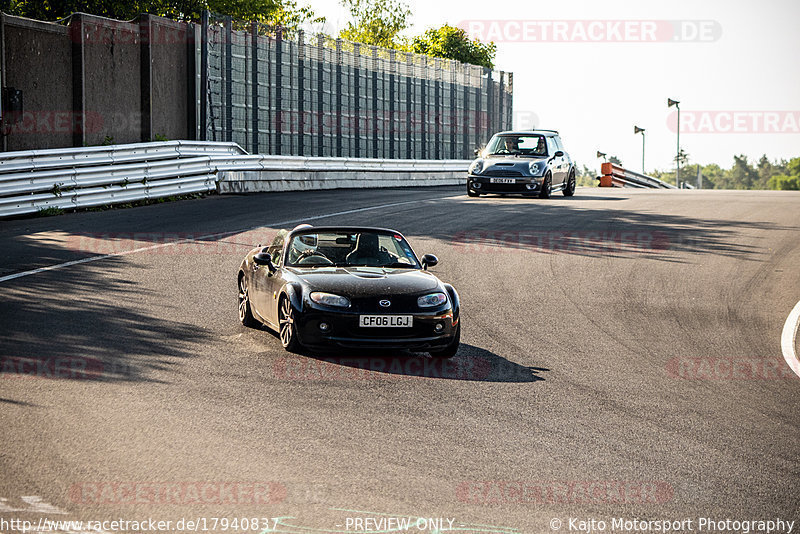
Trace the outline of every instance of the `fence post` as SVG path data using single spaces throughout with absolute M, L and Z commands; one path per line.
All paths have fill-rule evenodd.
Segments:
M 83 147 L 86 143 L 85 128 L 86 124 L 85 109 L 85 81 L 84 70 L 85 66 L 84 47 L 84 16 L 79 13 L 72 16 L 69 28 L 72 40 L 72 67 L 73 89 L 73 110 L 74 116 L 79 120 L 73 120 L 72 126 L 73 136 L 73 146 L 78 147 Z
M 428 149 L 427 145 L 428 113 L 427 95 L 428 75 L 428 55 L 423 56 L 423 67 L 421 70 L 421 75 L 418 79 L 420 84 L 420 111 L 421 133 L 420 137 L 421 141 L 420 145 L 421 147 L 421 159 L 427 159 Z
M 336 96 L 335 100 L 336 120 L 336 157 L 342 157 L 342 119 L 341 115 L 342 111 L 342 56 L 341 39 L 337 38 L 336 41 L 336 79 L 335 88 Z
M 435 123 L 434 128 L 434 136 L 435 140 L 434 157 L 436 160 L 441 159 L 441 145 L 443 141 L 442 129 L 441 96 L 442 87 L 441 86 L 441 59 L 437 58 L 434 61 L 434 119 Z
M 232 98 L 233 94 L 232 85 L 232 28 L 232 16 L 225 16 L 225 36 L 226 41 L 225 46 L 225 88 L 226 92 L 225 99 L 225 132 L 223 139 L 228 141 L 232 141 L 233 118 L 232 115 Z
M 469 136 L 469 125 L 471 121 L 469 117 L 469 111 L 464 111 L 470 109 L 469 102 L 469 91 L 468 66 L 464 64 L 459 64 L 460 75 L 463 93 L 463 106 L 462 110 L 463 114 L 462 121 L 462 159 L 470 159 Z
M 380 158 L 378 151 L 379 144 L 378 111 L 378 63 L 377 46 L 371 46 L 372 58 L 372 138 L 372 158 Z
M 297 112 L 298 116 L 297 149 L 297 154 L 301 156 L 305 156 L 305 145 L 304 140 L 305 130 L 304 126 L 305 122 L 304 118 L 305 108 L 304 104 L 305 64 L 305 55 L 304 30 L 298 31 L 298 87 Z
M 203 141 L 207 140 L 208 91 L 208 72 L 209 68 L 208 59 L 208 41 L 209 11 L 203 10 L 201 17 L 201 40 L 200 63 L 200 96 L 199 139 Z
M 324 64 L 324 40 L 325 38 L 323 34 L 318 34 L 317 77 L 317 156 L 324 157 L 324 148 L 323 144 L 324 140 L 323 128 L 324 124 L 324 94 L 323 90 Z
M 450 159 L 456 159 L 456 142 L 457 118 L 456 116 L 457 98 L 457 90 L 455 65 L 455 61 L 449 60 L 450 106 L 450 150 L 447 157 Z
M 389 113 L 388 111 L 389 125 L 388 131 L 389 139 L 389 159 L 395 159 L 395 119 L 395 73 L 397 64 L 396 61 L 396 53 L 394 49 L 389 51 L 390 62 L 389 75 Z
M 151 141 L 153 136 L 152 125 L 152 51 L 151 47 L 152 39 L 152 26 L 151 15 L 143 14 L 140 18 L 139 24 L 140 46 L 140 107 L 141 113 L 140 136 L 142 142 L 146 142 Z
M 282 28 L 278 27 L 276 33 L 276 39 L 275 48 L 276 54 L 275 77 L 275 152 L 278 155 L 282 154 L 282 137 L 283 133 L 282 114 L 282 65 L 283 61 L 282 54 L 283 54 L 282 47 L 283 35 Z
M 413 69 L 412 57 L 411 53 L 406 53 L 406 68 L 407 72 L 406 81 L 406 159 L 412 159 L 412 115 L 413 111 L 412 92 L 412 79 L 414 74 Z
M 252 132 L 251 151 L 254 155 L 259 153 L 259 103 L 258 80 L 259 72 L 258 49 L 258 23 L 251 21 L 251 112 Z

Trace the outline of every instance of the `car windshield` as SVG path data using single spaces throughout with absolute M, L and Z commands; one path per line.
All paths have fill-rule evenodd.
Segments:
M 286 265 L 301 267 L 352 266 L 362 266 L 396 268 L 421 268 L 419 262 L 408 243 L 400 234 L 374 231 L 333 231 L 317 232 L 310 231 L 293 235 L 287 251 Z
M 547 151 L 545 137 L 541 135 L 499 135 L 492 138 L 486 150 L 486 155 L 506 155 L 529 156 L 547 156 Z

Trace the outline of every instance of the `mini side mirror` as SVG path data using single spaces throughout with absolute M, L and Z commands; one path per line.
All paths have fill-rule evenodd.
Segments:
M 270 272 L 275 272 L 275 267 L 271 261 L 271 257 L 268 253 L 261 252 L 254 255 L 253 260 L 256 265 L 262 265 L 267 266 Z
M 435 255 L 431 254 L 426 254 L 421 258 L 421 262 L 424 269 L 427 271 L 428 267 L 432 267 L 438 264 L 438 259 Z

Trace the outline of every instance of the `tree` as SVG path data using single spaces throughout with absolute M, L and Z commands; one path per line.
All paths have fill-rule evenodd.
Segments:
M 791 159 L 785 166 L 786 174 L 777 174 L 769 178 L 767 185 L 770 189 L 779 190 L 800 190 L 800 157 Z
M 82 12 L 120 20 L 129 20 L 144 12 L 177 20 L 198 21 L 203 11 L 208 10 L 215 14 L 231 16 L 235 21 L 255 21 L 286 28 L 291 31 L 298 29 L 303 23 L 321 21 L 308 6 L 298 6 L 297 0 L 133 0 L 129 1 L 111 0 L 64 0 L 45 2 L 38 0 L 5 0 L 10 14 L 42 20 L 52 21 L 65 18 L 76 12 Z
M 483 43 L 477 39 L 471 40 L 465 30 L 446 24 L 439 28 L 427 30 L 424 34 L 413 38 L 410 49 L 414 52 L 440 58 L 444 58 L 494 69 L 494 58 L 496 54 L 496 46 L 493 42 Z
M 408 19 L 411 13 L 408 5 L 399 0 L 341 0 L 342 5 L 349 9 L 352 19 L 345 29 L 341 30 L 339 36 L 344 39 L 351 41 L 388 48 L 403 48 L 403 44 L 400 40 L 399 34 L 408 27 Z

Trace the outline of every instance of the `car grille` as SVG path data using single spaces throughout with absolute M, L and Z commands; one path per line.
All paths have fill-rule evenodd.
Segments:
M 485 176 L 494 177 L 522 177 L 524 176 L 521 172 L 513 170 L 507 169 L 491 169 L 482 174 Z

